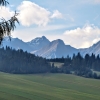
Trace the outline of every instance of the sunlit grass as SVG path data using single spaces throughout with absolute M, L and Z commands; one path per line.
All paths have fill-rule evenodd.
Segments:
M 100 100 L 100 80 L 92 79 L 85 78 L 72 75 L 62 74 L 44 74 L 36 75 L 38 74 L 32 75 L 19 75 L 3 73 L 0 73 L 0 100 Z

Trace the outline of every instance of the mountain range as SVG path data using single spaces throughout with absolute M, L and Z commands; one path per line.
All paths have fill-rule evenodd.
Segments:
M 88 48 L 81 49 L 77 49 L 69 45 L 66 45 L 63 41 L 63 40 L 58 39 L 50 42 L 45 36 L 41 36 L 43 37 L 38 37 L 28 42 L 25 42 L 17 38 L 11 38 L 11 42 L 8 37 L 5 38 L 3 42 L 2 47 L 4 47 L 8 46 L 12 48 L 13 49 L 17 49 L 15 50 L 22 49 L 24 51 L 26 51 L 36 55 L 41 56 L 45 58 L 54 58 L 67 57 L 69 55 L 71 57 L 74 55 L 72 54 L 77 54 L 79 51 L 83 57 L 86 54 L 90 54 L 90 56 L 93 52 L 96 55 L 100 54 L 100 41 L 95 44 L 92 46 Z

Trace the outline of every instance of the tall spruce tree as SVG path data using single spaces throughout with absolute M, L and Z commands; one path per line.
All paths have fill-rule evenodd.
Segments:
M 9 36 L 10 39 L 11 33 L 12 30 L 13 32 L 16 27 L 15 22 L 19 23 L 19 22 L 16 16 L 19 14 L 17 12 L 16 14 L 16 10 L 14 16 L 12 16 L 9 20 L 5 20 L 4 18 L 1 19 L 0 26 L 0 46 L 5 36 Z M 0 9 L 2 9 L 2 6 L 5 6 L 10 3 L 5 0 L 0 0 L 0 4 L 1 8 Z

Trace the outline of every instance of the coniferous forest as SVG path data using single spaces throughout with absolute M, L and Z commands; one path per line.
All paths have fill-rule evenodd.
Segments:
M 0 51 L 0 71 L 3 72 L 17 74 L 27 74 L 44 73 L 58 73 L 73 74 L 84 77 L 89 78 L 93 78 L 100 79 L 100 75 L 97 74 L 96 71 L 100 72 L 100 59 L 99 55 L 97 56 L 93 55 L 95 54 L 90 55 L 86 54 L 83 58 L 79 52 L 76 56 L 74 53 L 72 58 L 68 56 L 66 58 L 62 57 L 63 58 L 46 59 L 41 57 L 36 56 L 33 54 L 31 54 L 20 49 L 19 50 L 15 50 L 8 47 L 5 48 L 1 48 Z M 59 68 L 53 64 L 56 62 L 63 63 L 62 67 Z M 50 62 L 53 62 L 51 66 Z
M 99 55 L 97 56 L 96 57 L 93 53 L 92 55 L 86 54 L 85 57 L 82 57 L 80 53 L 76 54 L 78 55 L 73 54 L 73 56 L 71 59 L 68 55 L 66 58 L 61 57 L 63 58 L 48 59 L 48 61 L 53 62 L 57 62 L 64 63 L 62 67 L 58 69 L 56 67 L 52 67 L 56 69 L 52 69 L 52 72 L 55 72 L 53 73 L 57 72 L 69 74 L 74 74 L 80 76 L 86 77 L 89 78 L 93 78 L 100 79 L 100 75 L 99 75 L 95 72 L 98 71 L 99 73 L 100 69 L 100 59 Z M 51 65 L 54 66 L 54 64 Z
M 38 57 L 32 54 L 25 52 L 22 50 L 17 50 L 17 51 L 8 47 L 4 48 L 6 49 L 2 48 L 0 50 L 0 71 L 9 73 L 13 73 L 20 74 L 18 73 L 24 74 L 39 73 L 44 73 L 49 72 L 50 68 L 50 66 L 46 59 L 42 58 L 43 57 Z

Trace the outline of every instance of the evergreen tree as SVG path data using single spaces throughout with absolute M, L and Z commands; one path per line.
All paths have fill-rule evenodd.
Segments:
M 17 51 L 12 49 L 8 47 L 4 48 L 6 49 L 2 48 L 0 50 L 0 71 L 6 72 L 9 73 L 21 73 L 25 74 L 38 73 L 43 73 L 50 72 L 51 68 L 50 64 L 47 62 L 47 60 L 41 57 L 38 57 L 34 55 L 23 51 L 24 50 L 19 50 Z
M 16 14 L 16 10 L 14 16 L 10 17 L 12 18 L 7 21 L 3 18 L 2 19 L 0 23 L 0 44 L 1 44 L 5 36 L 9 36 L 9 39 L 11 35 L 11 31 L 14 31 L 15 27 L 16 29 L 15 22 L 19 23 L 19 22 L 16 16 L 19 14 L 17 12 Z M 10 4 L 5 0 L 0 0 L 0 5 L 3 6 L 7 6 L 5 5 Z M 2 9 L 2 8 L 1 7 L 1 9 Z

